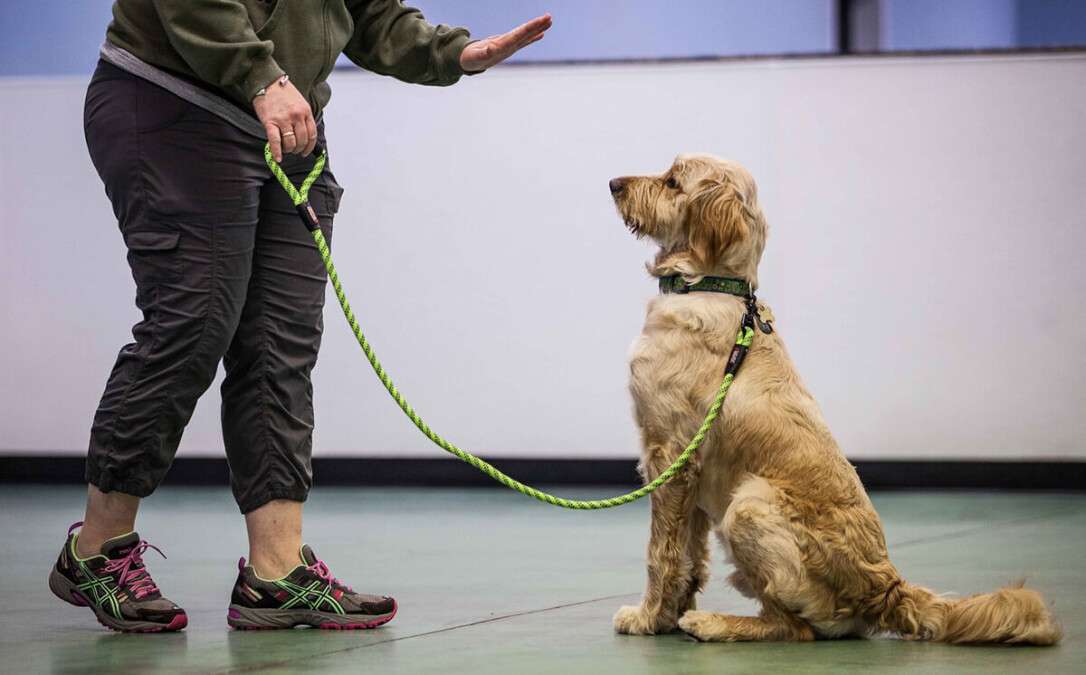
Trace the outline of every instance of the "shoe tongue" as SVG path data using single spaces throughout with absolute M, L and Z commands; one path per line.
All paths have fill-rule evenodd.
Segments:
M 303 562 L 308 566 L 316 564 L 318 559 L 312 549 L 308 544 L 304 544 L 300 551 Z
M 140 538 L 137 532 L 132 532 L 127 534 L 108 540 L 102 544 L 101 553 L 110 559 L 117 559 L 122 558 L 130 553 L 133 548 L 139 543 Z

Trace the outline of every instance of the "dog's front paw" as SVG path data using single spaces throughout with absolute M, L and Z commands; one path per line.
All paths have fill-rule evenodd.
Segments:
M 657 632 L 655 622 L 641 606 L 622 606 L 613 617 L 613 625 L 616 632 L 620 634 L 635 635 L 652 635 Z
M 717 625 L 718 621 L 712 612 L 691 610 L 684 613 L 678 622 L 678 626 L 682 631 L 700 641 L 711 641 L 718 639 L 717 632 Z

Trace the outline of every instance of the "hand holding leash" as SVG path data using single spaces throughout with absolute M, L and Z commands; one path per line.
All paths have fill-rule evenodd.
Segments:
M 308 102 L 289 80 L 288 75 L 282 75 L 272 83 L 260 90 L 252 100 L 254 111 L 264 127 L 272 155 L 276 162 L 282 162 L 283 152 L 308 156 L 314 149 L 317 142 L 317 130 L 312 110 Z

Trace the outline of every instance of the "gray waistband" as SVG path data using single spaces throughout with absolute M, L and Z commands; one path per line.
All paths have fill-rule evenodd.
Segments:
M 243 111 L 229 101 L 145 62 L 129 52 L 106 41 L 100 49 L 101 58 L 113 65 L 165 89 L 193 104 L 220 117 L 240 130 L 262 140 L 266 138 L 266 133 L 257 119 Z

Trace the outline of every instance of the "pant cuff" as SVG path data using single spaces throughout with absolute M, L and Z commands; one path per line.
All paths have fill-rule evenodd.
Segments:
M 238 505 L 242 514 L 247 514 L 274 500 L 282 499 L 304 503 L 307 499 L 308 495 L 308 489 L 300 487 L 290 488 L 284 487 L 268 488 L 255 496 L 244 499 L 238 499 Z
M 109 471 L 103 470 L 94 462 L 88 458 L 86 465 L 85 478 L 88 483 L 94 486 L 104 493 L 118 492 L 142 498 L 149 496 L 154 492 L 156 486 L 146 480 L 122 478 L 112 475 Z

